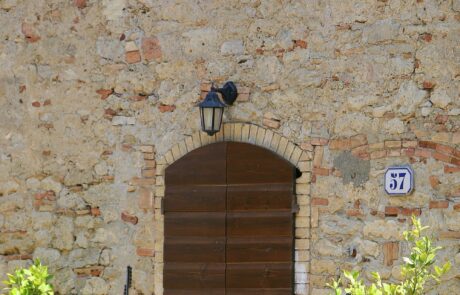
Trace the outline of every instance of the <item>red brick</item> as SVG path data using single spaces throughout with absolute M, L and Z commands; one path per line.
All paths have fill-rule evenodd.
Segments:
M 400 141 L 396 141 L 392 140 L 394 141 L 385 141 L 384 146 L 385 144 L 385 148 L 400 148 L 402 146 L 402 142 Z
M 97 217 L 101 215 L 101 211 L 100 211 L 99 207 L 92 207 L 90 211 L 90 212 L 92 216 Z
M 456 240 L 460 239 L 460 231 L 444 231 L 439 233 L 439 238 L 442 239 L 456 239 Z
M 114 116 L 117 115 L 117 112 L 114 110 L 110 108 L 106 109 L 104 111 L 104 117 L 110 119 Z
M 33 107 L 40 107 L 41 105 L 42 104 L 38 101 L 33 101 L 32 104 Z
M 353 207 L 355 208 L 353 209 L 359 209 L 361 204 L 361 201 L 360 200 L 356 200 L 354 203 Z
M 438 114 L 435 119 L 435 122 L 438 124 L 443 124 L 447 122 L 449 117 L 448 115 L 444 115 Z
M 360 209 L 350 209 L 346 210 L 346 215 L 352 217 L 354 217 L 363 216 L 363 215 Z
M 401 208 L 400 213 L 405 216 L 413 216 L 411 215 L 420 216 L 421 214 L 421 209 L 419 208 Z
M 437 144 L 436 147 L 436 151 L 443 153 L 447 155 L 452 155 L 455 149 L 451 147 L 445 145 L 439 144 Z
M 395 217 L 399 214 L 400 210 L 400 209 L 401 208 L 392 206 L 389 206 L 385 207 L 385 216 L 391 216 Z
M 351 144 L 350 139 L 333 139 L 329 141 L 329 149 L 334 150 L 345 150 L 350 149 Z
M 278 129 L 280 126 L 281 125 L 279 120 L 270 119 L 268 118 L 264 118 L 262 122 L 264 126 L 266 126 L 273 129 Z
M 104 269 L 104 267 L 100 266 L 93 266 L 89 267 L 77 268 L 73 269 L 74 273 L 79 277 L 91 276 L 98 277 L 101 275 Z
M 431 42 L 432 40 L 432 34 L 428 33 L 424 33 L 420 35 L 420 37 L 423 41 L 427 42 Z
M 433 175 L 429 177 L 429 181 L 431 186 L 433 189 L 437 189 L 438 185 L 439 187 L 440 182 L 438 177 Z
M 176 106 L 174 105 L 168 105 L 160 104 L 158 107 L 159 111 L 162 113 L 169 112 L 173 112 L 176 108 Z
M 130 184 L 133 185 L 146 186 L 150 185 L 154 185 L 156 181 L 155 182 L 155 178 L 142 178 L 134 177 L 133 179 L 132 177 Z
M 356 156 L 359 156 L 360 154 L 364 154 L 368 153 L 369 146 L 367 144 L 365 145 L 359 146 L 352 149 L 352 154 Z
M 42 199 L 50 200 L 52 201 L 56 199 L 54 191 L 45 191 L 47 192 L 40 193 L 36 193 L 34 196 L 35 199 L 38 200 L 44 200 Z
M 329 202 L 328 199 L 324 198 L 313 197 L 311 200 L 311 205 L 314 206 L 328 206 Z
M 307 151 L 313 151 L 313 149 L 314 149 L 312 144 L 308 142 L 302 142 L 300 146 L 302 150 Z
M 458 158 L 452 158 L 450 163 L 456 165 L 456 166 L 460 166 L 460 159 Z
M 361 134 L 354 136 L 350 138 L 350 147 L 353 148 L 365 145 L 368 143 L 367 138 L 367 136 L 362 134 Z
M 142 51 L 144 59 L 148 61 L 157 60 L 161 59 L 162 55 L 161 47 L 158 38 L 154 37 L 150 37 L 146 38 L 143 38 L 141 46 Z
M 294 40 L 294 47 L 299 47 L 303 49 L 306 49 L 308 46 L 307 42 L 303 40 Z
M 111 89 L 100 89 L 95 92 L 98 94 L 99 94 L 101 99 L 104 100 L 108 98 L 108 96 L 110 96 L 113 92 L 113 90 Z
M 86 0 L 74 0 L 74 4 L 77 8 L 81 9 L 86 7 Z
M 432 153 L 430 150 L 426 149 L 421 149 L 417 148 L 416 150 L 415 148 L 415 156 L 420 157 L 427 158 L 431 157 Z
M 423 89 L 433 89 L 435 85 L 433 82 L 429 81 L 424 81 L 423 84 Z
M 385 266 L 389 266 L 393 265 L 393 261 L 398 259 L 399 255 L 399 242 L 386 242 L 388 243 L 384 243 L 383 247 L 384 259 L 384 264 Z
M 441 161 L 448 163 L 451 163 L 452 157 L 438 152 L 434 152 L 433 154 L 433 158 L 438 160 Z
M 330 173 L 330 169 L 326 168 L 317 167 L 313 167 L 313 173 L 317 175 L 326 176 L 328 176 Z
M 156 170 L 154 169 L 143 169 L 142 172 L 142 177 L 147 178 L 151 178 L 155 177 L 156 174 Z
M 419 141 L 419 147 L 424 148 L 432 149 L 436 149 L 436 145 L 438 145 L 434 142 L 428 141 Z
M 373 159 L 378 159 L 386 157 L 387 153 L 387 151 L 383 150 L 379 151 L 374 151 L 370 153 L 370 158 Z
M 26 85 L 20 85 L 19 88 L 19 93 L 23 93 L 26 89 Z
M 132 224 L 135 225 L 138 223 L 138 217 L 137 217 L 126 212 L 122 212 L 121 215 L 121 219 L 124 221 Z
M 153 194 L 152 190 L 145 188 L 141 188 L 139 191 L 138 201 L 138 205 L 140 209 L 144 209 L 147 210 L 152 209 L 153 205 Z
M 410 141 L 406 140 L 402 142 L 402 146 L 405 148 L 416 148 L 418 144 L 418 142 L 416 141 Z
M 444 173 L 453 173 L 460 172 L 460 167 L 454 167 L 446 165 L 444 167 Z
M 460 212 L 460 202 L 459 204 L 455 204 L 453 207 L 453 210 L 456 211 Z
M 154 160 L 155 158 L 155 153 L 144 153 L 146 152 L 143 153 L 144 159 L 145 160 Z
M 33 259 L 33 256 L 30 254 L 15 254 L 11 255 L 6 255 L 2 256 L 5 260 L 6 261 L 21 260 L 29 260 Z
M 400 151 L 402 151 L 402 155 L 405 155 L 411 157 L 415 155 L 415 149 L 413 148 L 405 148 Z
M 455 149 L 452 154 L 453 154 L 454 157 L 460 158 L 460 150 L 459 149 Z
M 35 28 L 32 24 L 27 23 L 23 22 L 25 23 L 22 23 L 21 30 L 26 39 L 26 41 L 32 43 L 36 42 L 40 40 L 40 37 L 37 32 Z
M 132 64 L 137 63 L 141 61 L 141 58 L 140 51 L 136 50 L 138 51 L 134 51 L 126 52 L 125 55 L 125 59 L 128 64 Z
M 315 150 L 313 160 L 313 167 L 321 167 L 323 156 L 324 151 L 324 147 L 320 146 L 319 146 L 315 148 Z
M 401 150 L 399 149 L 391 149 L 387 151 L 387 156 L 390 157 L 397 157 L 401 156 Z
M 429 209 L 445 209 L 449 207 L 449 201 L 445 200 L 441 201 L 430 201 L 429 205 Z
M 138 247 L 136 251 L 136 252 L 138 256 L 147 257 L 152 257 L 156 256 L 153 254 L 155 253 L 154 249 L 146 248 L 144 248 Z
M 312 144 L 310 145 L 316 146 L 320 146 L 327 145 L 329 141 L 328 139 L 324 138 L 312 138 L 310 143 Z
M 129 99 L 133 101 L 142 101 L 147 99 L 147 96 L 143 95 L 132 95 L 134 96 L 130 96 Z

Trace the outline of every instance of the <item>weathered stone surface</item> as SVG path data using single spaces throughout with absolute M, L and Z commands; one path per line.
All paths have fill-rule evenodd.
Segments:
M 376 220 L 366 224 L 363 228 L 363 233 L 365 237 L 382 238 L 386 240 L 392 239 L 395 240 L 400 240 L 402 237 L 402 232 L 404 228 L 401 224 L 394 220 Z
M 94 277 L 87 280 L 84 286 L 81 290 L 81 294 L 86 295 L 103 295 L 108 293 L 109 288 L 106 282 L 102 278 Z
M 221 54 L 226 55 L 240 55 L 244 53 L 244 48 L 243 41 L 241 40 L 230 40 L 232 41 L 227 41 L 223 43 L 220 50 L 221 50 Z

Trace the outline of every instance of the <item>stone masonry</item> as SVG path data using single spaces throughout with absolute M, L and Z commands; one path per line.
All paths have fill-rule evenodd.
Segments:
M 360 269 L 368 282 L 370 271 L 379 270 L 384 280 L 399 280 L 402 257 L 410 252 L 400 233 L 409 227 L 412 213 L 420 217 L 441 247 L 439 262 L 451 260 L 453 267 L 440 286 L 429 286 L 429 294 L 457 294 L 460 286 L 460 0 L 412 0 L 344 1 L 223 0 L 207 1 L 173 0 L 0 0 L 0 242 L 0 278 L 38 257 L 50 267 L 57 294 L 122 294 L 128 265 L 133 266 L 133 287 L 130 294 L 163 294 L 163 217 L 160 204 L 164 193 L 164 169 L 187 152 L 216 141 L 229 140 L 248 142 L 271 150 L 297 166 L 302 173 L 296 184 L 298 210 L 295 220 L 295 294 L 328 295 L 325 284 L 340 275 L 340 269 Z M 220 85 L 230 79 L 237 84 L 239 95 L 234 105 L 225 110 L 223 129 L 212 138 L 200 131 L 197 103 L 204 98 L 213 82 Z M 383 174 L 389 165 L 410 164 L 415 172 L 415 191 L 407 197 L 389 197 L 383 191 Z

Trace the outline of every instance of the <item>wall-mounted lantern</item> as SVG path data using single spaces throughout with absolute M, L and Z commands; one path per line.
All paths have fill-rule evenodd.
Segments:
M 226 82 L 222 88 L 215 88 L 213 85 L 203 101 L 199 104 L 201 120 L 202 131 L 206 132 L 210 136 L 220 131 L 223 115 L 224 107 L 232 105 L 236 98 L 238 94 L 237 89 L 233 82 L 229 81 L 230 82 Z M 218 93 L 220 93 L 222 97 L 222 101 L 219 97 Z

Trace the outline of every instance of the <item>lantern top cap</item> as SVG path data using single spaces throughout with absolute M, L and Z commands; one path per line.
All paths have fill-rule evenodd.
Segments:
M 215 108 L 217 107 L 222 108 L 226 106 L 220 99 L 218 95 L 215 91 L 211 90 L 206 96 L 204 100 L 201 102 L 200 102 L 198 106 L 202 108 Z

